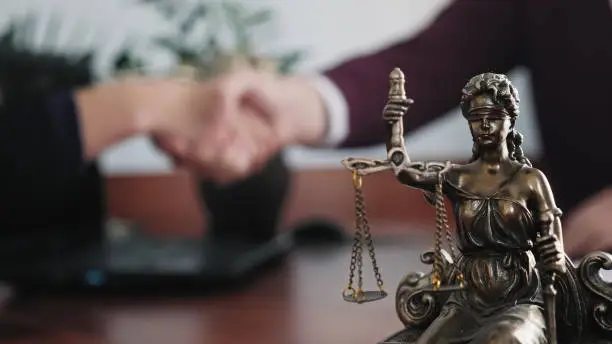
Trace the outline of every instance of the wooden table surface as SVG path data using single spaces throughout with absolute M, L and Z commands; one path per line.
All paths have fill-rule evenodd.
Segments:
M 348 277 L 350 246 L 299 250 L 292 254 L 284 265 L 264 276 L 242 291 L 214 297 L 204 295 L 179 297 L 160 295 L 135 298 L 128 296 L 81 297 L 71 296 L 42 296 L 2 309 L 0 296 L 0 343 L 79 344 L 101 343 L 118 344 L 218 344 L 295 344 L 376 343 L 402 327 L 395 313 L 394 298 L 395 289 L 400 279 L 411 270 L 422 269 L 418 259 L 421 249 L 432 246 L 434 218 L 433 208 L 424 202 L 421 193 L 399 187 L 396 180 L 389 175 L 377 175 L 370 178 L 364 187 L 373 234 L 384 236 L 377 245 L 378 260 L 389 297 L 376 303 L 360 305 L 346 303 L 341 297 L 341 291 L 346 285 Z M 202 236 L 205 217 L 192 180 L 188 175 L 176 173 L 162 176 L 130 176 L 109 178 L 107 187 L 109 215 L 139 221 L 152 234 Z M 354 217 L 354 193 L 350 176 L 345 170 L 296 172 L 283 220 L 284 228 L 301 219 L 323 217 L 350 228 Z M 371 270 L 365 270 L 368 286 L 376 287 Z M 369 258 L 365 255 L 365 267 L 369 267 Z
M 334 344 L 338 343 L 375 344 L 403 327 L 395 314 L 394 295 L 396 286 L 406 273 L 417 270 L 428 271 L 419 261 L 419 253 L 433 245 L 434 209 L 424 202 L 421 193 L 399 187 L 391 176 L 376 175 L 369 178 L 365 190 L 373 231 L 376 235 L 377 258 L 389 297 L 375 303 L 358 305 L 346 303 L 340 296 L 348 278 L 350 247 L 306 248 L 294 252 L 285 264 L 259 279 L 242 291 L 214 297 L 204 295 L 177 297 L 162 295 L 142 297 L 112 296 L 97 297 L 43 296 L 0 310 L 0 343 L 79 344 L 101 343 L 118 344 L 218 344 Z M 183 175 L 169 177 L 131 178 L 116 178 L 109 182 L 109 211 L 114 216 L 137 219 L 157 234 L 173 233 L 182 228 L 182 235 L 201 235 L 204 220 L 191 181 Z M 352 181 L 343 171 L 298 173 L 283 222 L 290 223 L 303 218 L 323 216 L 348 227 L 354 219 Z M 375 287 L 372 271 L 366 268 L 366 284 Z M 365 267 L 370 267 L 368 257 L 364 256 Z M 612 271 L 608 271 L 607 280 L 612 281 Z
M 347 284 L 350 247 L 342 246 L 311 248 L 303 248 L 293 253 L 283 265 L 263 276 L 245 290 L 214 297 L 198 296 L 174 297 L 160 295 L 137 298 L 122 296 L 75 297 L 65 296 L 41 296 L 4 310 L 0 319 L 0 343 L 71 343 L 148 344 L 167 343 L 186 344 L 223 343 L 278 344 L 376 343 L 402 327 L 395 313 L 394 302 L 395 289 L 400 279 L 409 271 L 428 269 L 417 260 L 423 247 L 430 247 L 430 237 L 412 236 L 380 238 L 376 246 L 377 258 L 389 297 L 374 303 L 358 305 L 345 302 L 341 297 L 341 290 Z M 371 269 L 364 269 L 365 284 L 376 287 Z M 371 267 L 367 254 L 364 258 L 364 268 Z

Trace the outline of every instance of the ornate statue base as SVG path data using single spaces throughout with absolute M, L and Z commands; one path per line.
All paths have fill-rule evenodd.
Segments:
M 603 280 L 600 273 L 603 270 L 612 270 L 612 255 L 604 252 L 593 252 L 582 259 L 576 266 L 567 258 L 568 274 L 557 285 L 564 297 L 557 299 L 557 308 L 558 344 L 612 344 L 612 284 Z M 431 292 L 431 275 L 420 272 L 414 272 L 406 275 L 397 287 L 395 304 L 397 313 L 405 328 L 385 339 L 377 344 L 412 344 L 416 343 L 421 334 L 439 314 L 442 305 L 448 297 L 449 293 Z M 433 264 L 434 251 L 424 253 L 421 257 L 422 262 L 429 265 Z M 443 254 L 445 271 L 453 264 L 448 254 Z M 442 278 L 448 280 L 451 276 L 446 272 Z

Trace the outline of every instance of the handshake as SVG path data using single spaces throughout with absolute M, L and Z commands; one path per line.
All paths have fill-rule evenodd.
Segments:
M 247 177 L 256 172 L 286 145 L 316 145 L 322 140 L 326 130 L 326 121 L 323 103 L 317 91 L 305 80 L 299 77 L 278 75 L 273 73 L 243 70 L 206 81 L 171 79 L 134 78 L 96 86 L 89 90 L 80 91 L 76 98 L 81 118 L 84 139 L 88 156 L 93 158 L 109 145 L 133 135 L 144 134 L 152 137 L 157 147 L 173 159 L 176 165 L 194 172 L 204 179 L 220 183 L 230 183 Z M 104 128 L 116 129 L 112 142 L 108 141 L 103 144 L 95 139 Z M 131 131 L 118 129 L 125 126 L 132 125 Z

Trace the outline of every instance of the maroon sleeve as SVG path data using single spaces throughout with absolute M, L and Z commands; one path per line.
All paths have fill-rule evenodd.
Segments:
M 342 143 L 343 147 L 365 146 L 383 142 L 386 137 L 385 128 L 381 121 L 382 111 L 387 99 L 389 74 L 394 67 L 400 67 L 406 76 L 406 93 L 415 103 L 405 118 L 405 131 L 413 130 L 433 120 L 458 106 L 462 87 L 472 76 L 485 72 L 505 73 L 522 62 L 523 56 L 520 31 L 522 14 L 520 0 L 457 0 L 441 13 L 431 25 L 414 38 L 370 55 L 358 57 L 329 70 L 325 73 L 342 91 L 347 101 L 350 115 L 350 129 L 348 138 Z

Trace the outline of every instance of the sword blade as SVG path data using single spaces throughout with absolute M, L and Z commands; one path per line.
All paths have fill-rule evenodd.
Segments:
M 550 280 L 546 284 L 543 291 L 544 302 L 545 312 L 545 316 L 547 331 L 547 336 L 548 344 L 557 344 L 556 312 L 556 302 L 555 302 L 557 291 L 555 287 L 555 278 L 554 273 L 550 276 Z

